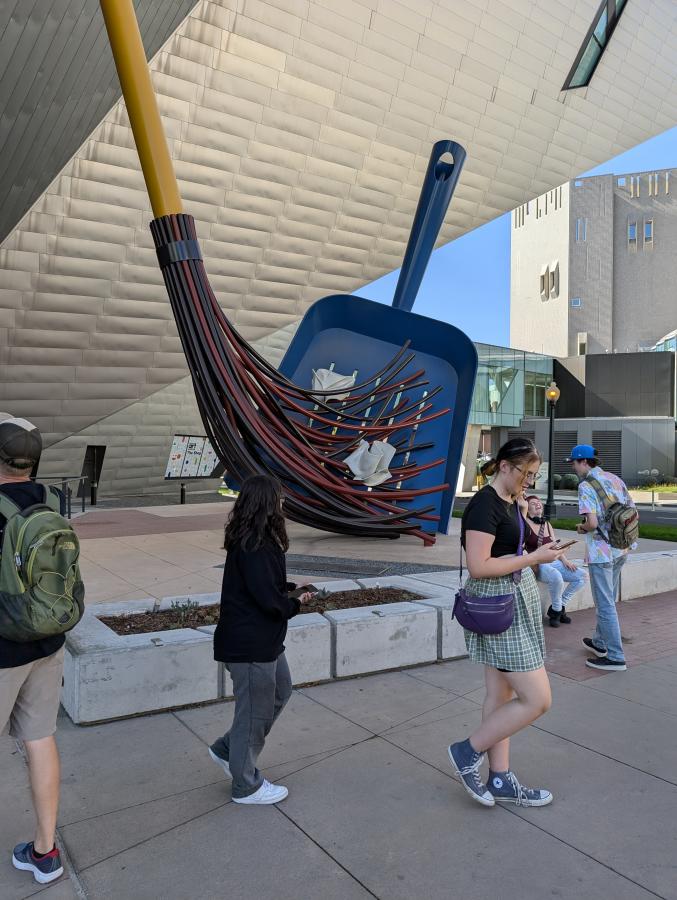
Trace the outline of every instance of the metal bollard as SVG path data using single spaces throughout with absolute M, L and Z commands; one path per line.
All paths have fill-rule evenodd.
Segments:
M 72 489 L 70 488 L 70 484 L 68 484 L 66 495 L 67 501 L 67 518 L 71 520 L 72 514 Z
M 85 484 L 87 480 L 86 478 L 82 478 L 79 485 L 80 489 L 81 499 L 81 507 L 83 514 L 85 511 Z
M 180 504 L 185 504 L 186 502 L 186 487 L 185 483 L 181 483 L 180 492 Z
M 98 486 L 97 482 L 92 482 L 90 488 L 90 506 L 97 506 L 97 492 Z

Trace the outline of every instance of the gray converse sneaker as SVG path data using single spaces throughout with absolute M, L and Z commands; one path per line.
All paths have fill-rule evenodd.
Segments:
M 487 789 L 480 776 L 479 769 L 484 759 L 484 754 L 473 751 L 467 740 L 449 746 L 448 753 L 451 763 L 466 790 L 474 800 L 482 805 L 490 807 L 495 805 L 494 797 Z
M 496 802 L 507 803 L 513 803 L 518 806 L 529 807 L 538 807 L 550 804 L 554 797 L 548 790 L 526 788 L 520 784 L 513 772 L 509 771 L 505 773 L 491 773 L 490 780 L 488 787 Z

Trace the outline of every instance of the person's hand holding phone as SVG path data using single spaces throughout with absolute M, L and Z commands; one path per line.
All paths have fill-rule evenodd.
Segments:
M 548 564 L 557 560 L 565 552 L 565 548 L 559 547 L 556 543 L 552 542 L 543 545 L 528 555 L 530 564 Z

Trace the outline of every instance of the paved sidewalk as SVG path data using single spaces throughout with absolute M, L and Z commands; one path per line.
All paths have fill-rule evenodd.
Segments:
M 635 647 L 654 657 L 620 673 L 600 675 L 584 668 L 585 651 L 578 638 L 592 629 L 593 611 L 576 613 L 573 625 L 546 633 L 555 672 L 570 668 L 570 677 L 553 674 L 553 710 L 514 740 L 513 768 L 527 784 L 550 787 L 557 799 L 546 809 L 484 809 L 474 805 L 451 774 L 446 754 L 448 742 L 464 737 L 480 720 L 482 669 L 464 660 L 298 689 L 271 734 L 261 760 L 266 776 L 288 785 L 291 796 L 277 808 L 243 808 L 232 804 L 229 784 L 207 756 L 207 744 L 229 726 L 234 704 L 230 702 L 81 729 L 61 718 L 58 737 L 63 759 L 63 794 L 58 833 L 73 866 L 73 877 L 44 890 L 50 900 L 157 900 L 348 900 L 375 897 L 385 900 L 489 900 L 545 900 L 600 896 L 623 900 L 677 897 L 675 810 L 677 806 L 677 630 L 674 593 L 621 605 L 623 629 Z M 19 900 L 42 891 L 27 874 L 14 871 L 8 862 L 12 844 L 30 835 L 31 814 L 23 761 L 8 737 L 0 738 L 0 892 L 1 900 Z

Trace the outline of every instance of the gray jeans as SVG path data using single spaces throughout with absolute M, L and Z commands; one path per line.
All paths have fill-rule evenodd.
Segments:
M 226 734 L 214 742 L 211 749 L 218 756 L 228 761 L 232 777 L 232 796 L 239 798 L 249 796 L 259 789 L 264 779 L 256 764 L 258 757 L 264 746 L 265 739 L 292 694 L 291 676 L 284 652 L 276 661 L 261 663 L 230 663 L 225 666 L 232 677 L 235 701 L 235 711 L 232 726 Z

